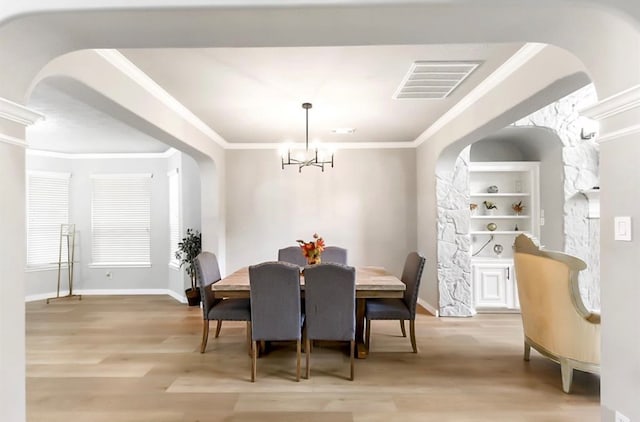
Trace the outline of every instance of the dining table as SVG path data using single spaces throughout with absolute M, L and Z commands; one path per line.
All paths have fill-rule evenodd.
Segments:
M 356 267 L 356 357 L 362 359 L 367 358 L 368 350 L 364 340 L 366 298 L 402 298 L 406 287 L 402 281 L 382 267 L 374 266 Z M 250 298 L 249 272 L 247 267 L 243 267 L 211 285 L 215 298 Z M 304 296 L 304 274 L 303 270 L 300 278 L 301 290 L 301 295 Z

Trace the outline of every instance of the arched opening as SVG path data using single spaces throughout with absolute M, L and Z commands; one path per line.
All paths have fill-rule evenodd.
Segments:
M 114 40 L 113 46 L 126 45 L 125 39 L 132 34 L 128 31 L 123 30 L 112 38 L 107 35 L 112 31 L 113 26 L 104 24 L 108 19 L 95 21 L 89 17 L 82 20 L 96 25 L 96 32 L 101 33 L 95 37 L 73 37 L 77 34 L 69 34 L 68 40 L 75 40 L 74 42 L 68 43 L 61 47 L 56 45 L 57 40 L 53 39 L 43 50 L 48 50 L 48 56 L 44 59 L 40 56 L 33 60 L 38 63 L 30 62 L 28 68 L 23 74 L 18 75 L 20 68 L 16 72 L 10 64 L 16 57 L 20 58 L 34 51 L 27 49 L 25 53 L 17 53 L 15 57 L 11 57 L 11 61 L 3 57 L 3 69 L 11 69 L 7 71 L 16 82 L 3 89 L 3 95 L 14 100 L 20 101 L 25 92 L 24 87 L 24 81 L 29 82 L 32 78 L 34 69 L 39 69 L 52 57 L 63 52 L 79 48 L 92 47 L 89 45 L 84 45 L 89 43 L 89 41 L 81 42 L 80 39 L 89 40 L 110 39 Z M 631 70 L 627 73 L 615 75 L 607 78 L 606 73 L 614 69 L 635 69 L 635 66 L 624 66 L 628 59 L 629 63 L 634 63 L 634 57 L 628 57 L 627 54 L 614 54 L 613 49 L 609 50 L 605 47 L 616 41 L 603 38 L 603 41 L 597 40 L 593 40 L 598 47 L 597 49 L 592 45 L 586 46 L 584 39 L 574 42 L 578 44 L 585 44 L 584 49 L 589 49 L 591 53 L 582 50 L 579 55 L 587 62 L 589 67 L 593 67 L 597 77 L 596 79 L 606 94 L 611 94 L 636 82 L 636 78 L 630 75 L 635 72 Z M 371 19 L 371 27 L 384 28 L 384 31 L 371 30 L 367 25 L 363 25 L 365 30 L 359 32 L 365 35 L 359 35 L 356 39 L 348 37 L 340 31 L 331 31 L 333 32 L 329 42 L 336 42 L 341 40 L 350 43 L 359 41 L 366 42 L 365 38 L 371 37 L 372 39 L 390 42 L 396 42 L 403 37 L 398 34 L 406 34 L 405 36 L 411 38 L 420 38 L 425 34 L 417 34 L 419 28 L 433 28 L 433 32 L 439 28 L 442 32 L 442 36 L 433 39 L 443 39 L 447 33 L 451 33 L 443 29 L 452 23 L 447 20 L 442 20 L 439 25 L 429 25 L 424 23 L 424 18 L 430 14 L 426 13 L 415 13 L 415 10 L 410 10 L 408 14 L 404 10 L 402 14 L 405 17 L 413 15 L 418 22 L 411 21 L 415 25 L 407 25 L 406 20 L 401 19 L 397 19 L 397 22 L 402 22 L 403 29 L 409 26 L 416 29 L 415 35 L 403 30 L 399 31 L 395 28 L 389 28 L 384 25 L 378 25 L 375 19 Z M 557 36 L 559 45 L 566 42 L 579 50 L 573 43 L 567 41 L 565 33 L 557 34 L 563 31 L 545 31 L 545 34 L 539 33 L 532 34 L 528 32 L 531 28 L 536 28 L 536 30 L 541 32 L 538 28 L 545 28 L 547 27 L 543 24 L 548 17 L 548 10 L 540 10 L 538 14 L 529 15 L 528 10 L 522 10 L 522 16 L 511 22 L 518 22 L 518 25 L 514 24 L 513 26 L 523 28 L 524 33 L 519 33 L 516 38 L 523 39 L 544 39 L 551 38 L 550 42 L 555 42 L 553 38 Z M 304 43 L 312 44 L 322 42 L 312 37 L 313 31 L 305 32 L 305 36 L 309 37 L 302 40 L 292 35 L 299 33 L 289 27 L 274 32 L 274 39 L 263 42 Z M 612 23 L 609 19 L 605 19 L 609 25 L 599 25 L 590 21 L 584 24 L 592 28 L 598 28 L 604 33 L 613 27 L 620 27 L 622 32 L 628 31 L 630 41 L 636 39 L 636 34 L 634 30 L 627 27 L 625 22 L 618 18 L 614 19 Z M 219 37 L 220 43 L 227 43 L 230 45 L 242 45 L 249 44 L 256 41 L 245 35 L 239 36 L 237 29 L 230 35 L 221 30 L 214 35 Z M 474 21 L 491 29 L 504 27 L 495 19 L 490 18 L 492 13 L 496 15 L 504 16 L 504 14 L 496 12 L 500 9 L 492 9 L 483 14 L 478 15 Z M 159 31 L 166 34 L 154 40 L 153 34 L 138 41 L 142 44 L 147 43 L 149 44 L 161 43 L 171 37 L 166 33 L 166 25 L 158 25 Z M 17 25 L 11 25 L 9 33 L 12 37 L 5 38 L 8 42 L 15 41 L 15 44 L 21 46 L 29 43 L 18 42 L 20 34 L 19 21 Z M 20 219 L 11 213 L 7 221 L 11 222 L 16 221 L 18 229 L 6 232 L 11 235 L 9 239 L 23 239 L 19 233 Z M 124 17 L 123 25 L 130 29 L 128 25 L 132 25 L 134 20 L 136 25 L 141 24 L 149 24 L 152 20 L 141 22 L 145 19 L 139 19 L 139 16 Z M 3 161 L 3 171 L 6 176 L 13 176 L 18 175 L 17 180 L 20 181 L 20 168 L 5 166 Z M 572 14 L 563 9 L 562 12 L 567 13 L 563 16 L 582 22 L 585 22 L 580 14 Z M 295 10 L 292 14 L 294 19 L 286 20 L 296 27 L 300 26 L 299 25 L 298 15 Z M 3 156 L 5 151 L 10 158 L 20 158 L 21 155 L 12 150 L 7 151 L 3 148 Z M 211 27 L 211 21 L 209 21 L 203 16 L 203 18 L 194 20 L 198 22 L 203 26 Z M 435 161 L 424 160 L 424 164 L 421 160 L 430 173 L 435 165 Z M 606 50 L 607 56 L 611 55 L 612 62 L 605 60 L 601 57 L 593 57 Z M 47 17 L 32 15 L 35 16 L 35 27 L 39 23 L 38 20 L 43 23 L 47 23 Z M 493 40 L 501 37 L 492 32 L 491 34 L 485 34 L 487 37 L 480 37 L 477 39 L 489 39 Z M 56 18 L 55 23 L 64 23 L 68 17 L 61 13 Z M 267 13 L 263 20 L 258 21 L 262 24 L 256 26 L 260 28 L 265 34 L 263 24 L 273 13 Z M 9 189 L 8 191 L 13 197 L 20 198 L 19 192 L 25 191 L 22 188 L 15 191 Z M 191 40 L 198 40 L 194 43 L 206 42 L 207 37 L 201 37 L 193 36 Z M 230 19 L 228 24 L 241 26 L 242 20 L 238 19 L 234 20 Z M 431 226 L 435 220 L 429 214 L 424 225 Z M 18 274 L 19 270 L 16 265 L 9 265 L 10 271 L 8 272 Z M 12 290 L 7 291 L 13 299 L 20 296 L 19 292 L 17 293 Z M 431 234 L 431 230 L 419 230 L 423 233 L 420 235 L 425 237 Z M 615 154 L 623 155 L 625 153 L 612 148 L 609 151 Z M 110 17 L 120 18 L 127 13 L 115 13 Z M 372 11 L 365 14 L 367 18 L 375 17 L 375 13 Z M 422 202 L 433 199 L 433 195 L 422 199 Z M 573 26 L 565 32 L 575 33 Z M 357 14 L 362 13 L 362 10 L 348 11 Z M 15 330 L 3 330 L 3 334 L 6 332 L 12 334 Z M 144 34 L 144 28 L 134 33 Z M 598 66 L 599 61 L 606 62 L 606 65 Z M 629 55 L 633 55 L 636 50 L 630 49 Z M 554 19 L 563 14 L 559 12 L 558 14 L 554 14 Z M 583 34 L 577 34 L 576 37 L 581 39 Z M 216 27 L 213 27 L 216 32 L 222 25 Z M 334 17 L 329 10 L 329 18 Z M 237 10 L 233 10 L 232 13 L 241 13 Z M 427 243 L 426 239 L 418 242 Z M 19 254 L 16 261 L 21 261 Z M 17 397 L 16 402 L 20 402 L 20 397 Z M 393 15 L 394 22 L 398 16 Z M 324 22 L 330 21 L 326 16 Z M 614 168 L 614 163 L 608 162 Z M 349 18 L 344 18 L 345 21 L 349 21 Z M 171 14 L 176 13 L 172 9 Z M 440 16 L 434 16 L 437 20 Z M 249 21 L 249 23 L 253 23 L 257 21 Z M 51 29 L 55 29 L 55 25 L 53 25 Z M 13 133 L 13 127 L 9 130 Z M 20 331 L 20 325 L 16 329 Z M 363 28 L 357 27 L 358 31 Z M 225 20 L 223 16 L 220 21 Z M 187 37 L 194 35 L 190 33 Z M 104 44 L 109 44 L 106 40 Z M 16 362 L 20 363 L 19 358 Z M 473 11 L 467 11 L 468 14 Z M 176 16 L 177 20 L 181 18 Z M 532 19 L 528 22 L 526 19 Z M 61 28 L 66 25 L 60 25 Z M 281 20 L 285 21 L 286 17 Z M 473 34 L 472 30 L 468 31 Z M 41 35 L 39 32 L 36 36 Z M 162 15 L 161 11 L 158 15 Z M 421 216 L 417 219 L 421 220 Z M 611 264 L 608 268 L 612 268 Z M 20 276 L 17 280 L 21 280 Z M 19 129 L 14 132 L 19 132 Z M 418 223 L 419 227 L 422 224 Z M 604 46 L 605 48 L 599 48 Z M 194 26 L 202 27 L 197 25 Z

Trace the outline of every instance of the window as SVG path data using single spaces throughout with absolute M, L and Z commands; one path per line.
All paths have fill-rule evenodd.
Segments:
M 169 264 L 175 267 L 179 267 L 179 261 L 176 259 L 175 254 L 178 249 L 178 243 L 181 239 L 180 238 L 180 183 L 179 170 L 176 168 L 168 173 L 169 195 L 169 249 L 170 253 L 169 260 Z
M 59 261 L 61 224 L 69 224 L 69 195 L 70 173 L 44 172 L 28 172 L 27 179 L 27 267 L 51 266 Z M 67 261 L 67 251 L 66 246 L 62 248 L 62 262 Z
M 139 267 L 150 266 L 150 216 L 151 194 L 151 174 L 102 174 L 92 176 L 92 266 L 118 266 Z

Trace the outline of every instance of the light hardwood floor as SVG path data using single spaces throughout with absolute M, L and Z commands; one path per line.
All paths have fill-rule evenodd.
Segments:
M 422 313 L 416 321 L 416 334 L 420 353 L 412 354 L 409 338 L 401 338 L 398 321 L 374 321 L 369 359 L 356 361 L 356 381 L 348 382 L 349 358 L 336 346 L 313 348 L 311 378 L 295 383 L 295 345 L 277 344 L 267 356 L 258 360 L 257 383 L 250 383 L 250 359 L 246 350 L 244 323 L 224 322 L 220 338 L 214 339 L 212 329 L 206 354 L 199 353 L 202 322 L 200 309 L 189 308 L 168 297 L 155 296 L 101 297 L 86 296 L 81 300 L 27 303 L 27 409 L 29 421 L 119 422 L 250 421 L 309 422 L 526 421 L 599 421 L 599 376 L 575 372 L 572 395 L 562 393 L 559 366 L 533 352 L 529 363 L 523 361 L 522 331 L 519 315 L 483 315 L 472 318 L 435 318 Z

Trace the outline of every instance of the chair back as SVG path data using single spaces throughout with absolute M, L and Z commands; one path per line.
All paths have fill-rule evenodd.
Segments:
M 355 340 L 355 268 L 331 263 L 323 263 L 305 268 L 304 272 L 305 286 L 305 317 L 308 339 L 346 341 Z
M 406 285 L 406 289 L 404 293 L 403 300 L 408 308 L 412 319 L 415 319 L 417 301 L 421 279 L 425 263 L 425 258 L 420 255 L 416 252 L 410 252 L 406 258 L 401 280 Z
M 219 267 L 216 255 L 214 253 L 203 251 L 196 258 L 194 262 L 196 273 L 196 280 L 200 290 L 203 307 L 203 314 L 205 318 L 211 308 L 221 300 L 219 299 L 214 299 L 213 292 L 210 286 L 220 280 L 221 278 Z
M 335 246 L 327 246 L 322 253 L 321 258 L 321 263 L 333 263 L 338 264 L 347 265 L 347 249 Z
M 284 262 L 267 262 L 249 267 L 252 334 L 252 340 L 301 340 L 301 315 L 299 266 Z
M 559 252 L 540 250 L 527 236 L 519 235 L 515 243 L 516 247 L 514 260 L 523 327 L 525 336 L 555 356 L 567 357 L 577 361 L 600 364 L 600 324 L 589 322 L 589 312 L 583 304 L 578 287 L 578 273 L 587 266 L 581 259 Z
M 300 246 L 292 246 L 284 248 L 278 250 L 278 261 L 290 263 L 296 265 L 300 267 L 304 267 L 307 263 L 306 259 L 303 255 Z

